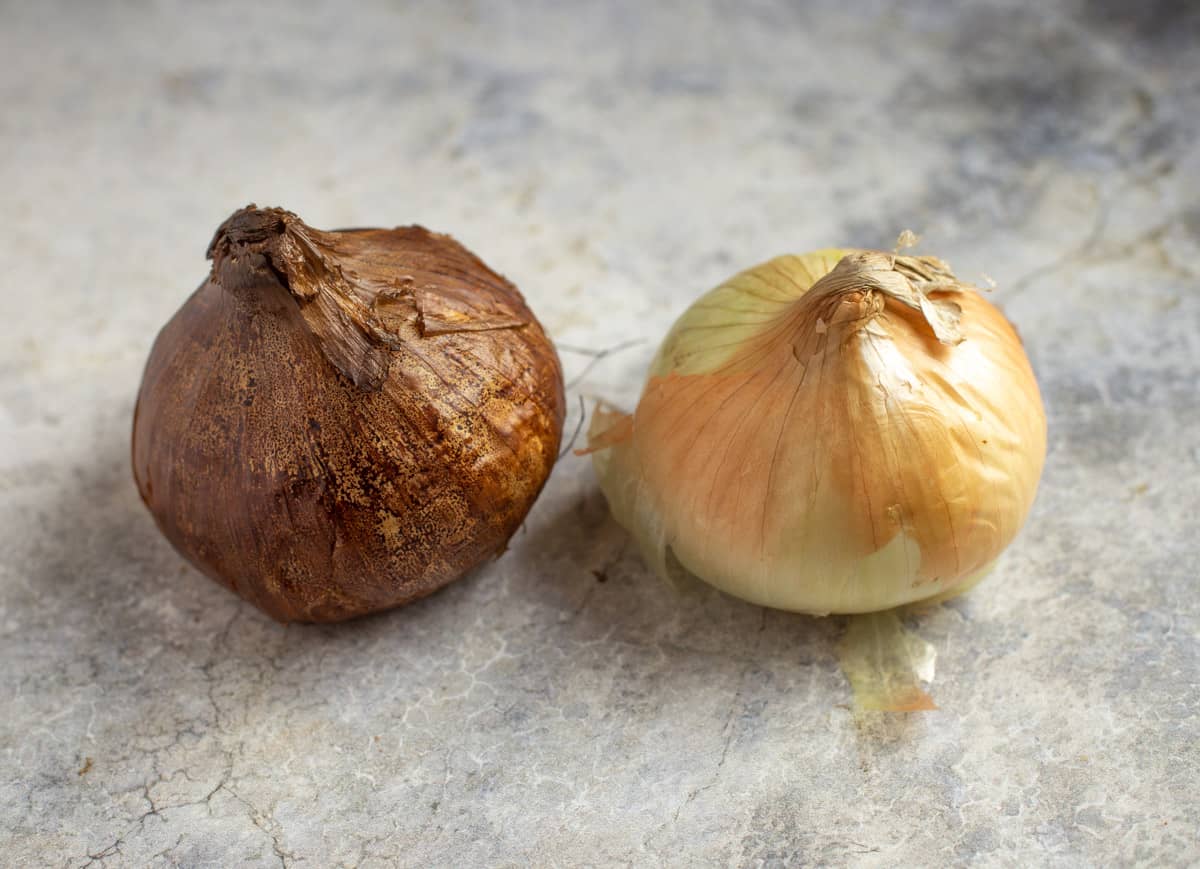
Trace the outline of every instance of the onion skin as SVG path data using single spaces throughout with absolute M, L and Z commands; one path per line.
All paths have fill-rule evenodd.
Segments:
M 160 332 L 147 363 L 135 411 L 132 440 L 133 472 L 143 500 L 169 541 L 198 569 L 281 621 L 335 622 L 396 606 L 429 594 L 505 548 L 540 492 L 558 455 L 565 409 L 561 367 L 553 347 L 516 288 L 454 240 L 418 227 L 321 232 L 308 227 L 290 212 L 248 206 L 220 226 L 210 247 L 212 273 Z
M 670 574 L 674 564 L 731 594 L 763 605 L 816 614 L 879 611 L 967 588 L 986 573 L 1023 524 L 1034 498 L 1045 456 L 1046 422 L 1036 381 L 1015 331 L 1001 313 L 933 257 L 907 257 L 870 251 L 826 250 L 800 257 L 784 256 L 739 274 L 697 301 L 677 322 L 661 346 L 634 415 L 598 414 L 590 443 L 602 487 L 617 519 L 637 536 L 643 552 L 660 573 Z

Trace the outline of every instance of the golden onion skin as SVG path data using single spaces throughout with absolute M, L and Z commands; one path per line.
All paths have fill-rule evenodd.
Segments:
M 1038 388 L 1018 336 L 1002 314 L 973 289 L 959 282 L 940 260 L 867 251 L 826 250 L 800 257 L 782 256 L 740 274 L 695 302 L 664 339 L 634 415 L 602 414 L 592 426 L 595 464 L 615 517 L 634 532 L 648 558 L 662 574 L 674 564 L 734 595 L 765 606 L 821 614 L 877 611 L 962 590 L 982 577 L 1020 529 L 1032 504 L 1045 456 L 1046 424 Z
M 249 206 L 222 224 L 209 248 L 212 273 L 160 332 L 147 363 L 136 406 L 132 442 L 133 472 L 142 497 L 164 535 L 194 566 L 281 621 L 337 621 L 396 606 L 430 593 L 503 550 L 542 488 L 557 456 L 565 410 L 561 367 L 553 347 L 516 288 L 451 238 L 417 227 L 320 232 L 287 211 Z

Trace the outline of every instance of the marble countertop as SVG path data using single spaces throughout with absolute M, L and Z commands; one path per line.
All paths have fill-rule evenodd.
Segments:
M 1200 22 L 1194 3 L 1071 2 L 867 3 L 361 3 L 348 12 L 310 3 L 189 4 L 164 2 L 4 4 L 0 9 L 0 186 L 6 193 L 0 248 L 0 861 L 12 866 L 953 865 L 1195 865 L 1200 859 L 1200 386 Z M 733 271 L 776 254 L 836 245 L 887 246 L 907 227 L 966 277 L 992 276 L 996 300 L 1020 327 L 1044 390 L 1050 427 L 1048 465 L 1031 521 L 986 584 L 913 625 L 938 650 L 934 713 L 856 717 L 834 652 L 844 623 L 765 611 L 705 589 L 677 592 L 655 581 L 608 514 L 586 459 L 564 458 L 508 555 L 401 611 L 335 627 L 278 626 L 186 565 L 156 531 L 130 480 L 128 439 L 135 391 L 154 334 L 205 274 L 204 249 L 216 224 L 246 202 L 289 207 L 315 226 L 422 224 L 453 233 L 516 282 L 563 349 L 575 427 L 580 398 L 632 403 L 656 341 L 690 299 Z

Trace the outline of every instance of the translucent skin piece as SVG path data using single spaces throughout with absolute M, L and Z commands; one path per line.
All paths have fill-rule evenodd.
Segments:
M 1032 503 L 1045 457 L 1046 428 L 1038 387 L 1018 337 L 1002 314 L 933 257 L 907 257 L 870 251 L 822 250 L 809 255 L 780 257 L 741 273 L 699 299 L 675 324 L 658 352 L 635 414 L 598 413 L 591 443 L 600 480 L 616 518 L 635 534 L 648 560 L 665 575 L 670 552 L 682 567 L 727 592 L 761 605 L 812 613 L 867 613 L 942 595 L 982 573 L 1017 534 Z
M 917 712 L 937 709 L 932 697 L 921 687 L 921 682 L 932 682 L 936 654 L 933 646 L 905 628 L 897 611 L 859 615 L 851 619 L 839 644 L 838 655 L 843 672 L 852 686 L 856 708 L 860 711 Z

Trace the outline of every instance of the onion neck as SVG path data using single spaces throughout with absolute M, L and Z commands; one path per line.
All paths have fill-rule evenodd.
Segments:
M 219 227 L 209 247 L 213 281 L 245 306 L 251 317 L 263 311 L 291 318 L 298 309 L 300 316 L 295 322 L 308 331 L 332 367 L 354 385 L 371 392 L 380 388 L 389 368 L 388 350 L 371 311 L 356 297 L 326 239 L 328 234 L 311 229 L 294 214 L 279 208 L 261 209 L 251 205 L 236 212 Z
M 957 304 L 946 299 L 933 299 L 928 294 L 936 290 L 961 290 L 965 288 L 950 271 L 948 265 L 937 258 L 903 256 L 876 251 L 857 251 L 842 258 L 832 270 L 816 282 L 799 300 L 799 305 L 814 321 L 820 318 L 827 325 L 846 323 L 851 326 L 860 325 L 872 319 L 882 311 L 889 299 L 919 311 L 934 337 L 941 343 L 956 344 L 963 340 L 959 322 L 961 310 Z M 844 302 L 856 296 L 858 304 L 847 306 Z
M 299 303 L 314 299 L 331 282 L 340 278 L 318 246 L 317 232 L 306 226 L 295 214 L 279 208 L 260 209 L 252 204 L 236 212 L 218 228 L 207 250 L 207 257 L 213 261 L 213 276 L 224 289 L 249 301 L 256 295 L 280 286 Z

